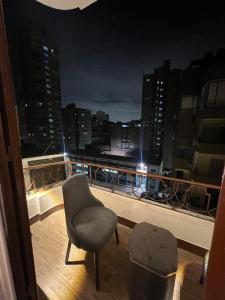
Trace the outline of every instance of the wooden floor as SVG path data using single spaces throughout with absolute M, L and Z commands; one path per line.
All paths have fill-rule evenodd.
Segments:
M 35 262 L 37 279 L 40 290 L 40 299 L 61 300 L 73 300 L 71 299 L 88 300 L 96 299 L 107 300 L 116 299 L 123 300 L 128 299 L 128 291 L 127 287 L 128 279 L 128 262 L 127 243 L 132 229 L 119 225 L 118 229 L 120 238 L 120 246 L 116 245 L 115 236 L 102 251 L 100 254 L 100 273 L 101 271 L 100 291 L 96 293 L 95 286 L 95 275 L 93 263 L 93 255 L 84 252 L 72 245 L 70 259 L 84 261 L 84 264 L 76 265 L 65 265 L 64 262 L 67 244 L 67 237 L 65 224 L 64 211 L 62 210 L 53 214 L 46 219 L 31 226 L 33 247 Z M 179 249 L 179 265 L 176 280 L 173 300 L 190 300 L 201 299 L 201 293 L 202 287 L 198 282 L 201 274 L 202 266 L 201 268 L 202 259 L 199 257 L 186 251 Z

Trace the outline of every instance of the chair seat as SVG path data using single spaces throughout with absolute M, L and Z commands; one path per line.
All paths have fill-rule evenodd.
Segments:
M 86 208 L 81 211 L 73 218 L 72 223 L 74 231 L 74 235 L 76 246 L 83 249 L 87 251 L 94 252 L 100 250 L 108 241 L 110 239 L 116 228 L 117 218 L 116 214 L 112 211 L 102 206 L 97 205 L 93 205 Z

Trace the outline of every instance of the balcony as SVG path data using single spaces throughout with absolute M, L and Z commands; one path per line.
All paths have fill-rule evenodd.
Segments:
M 118 230 L 120 238 L 120 243 L 118 246 L 113 238 L 101 252 L 100 266 L 101 272 L 101 282 L 100 291 L 96 293 L 95 286 L 95 274 L 93 266 L 93 256 L 91 254 L 72 246 L 70 256 L 71 260 L 84 262 L 79 265 L 65 265 L 64 262 L 67 243 L 67 238 L 64 215 L 64 211 L 58 211 L 41 222 L 36 223 L 31 226 L 33 249 L 36 269 L 37 281 L 42 293 L 41 299 L 59 300 L 72 299 L 88 300 L 99 299 L 104 299 L 108 300 L 113 299 L 123 300 L 128 299 L 128 289 L 129 271 L 127 245 L 131 229 L 123 225 L 119 225 Z M 202 258 L 185 250 L 179 249 L 179 262 L 173 299 L 176 300 L 180 299 L 185 300 L 196 300 L 201 298 L 202 287 L 199 283 L 199 279 L 202 271 Z
M 179 254 L 179 263 L 173 299 L 200 299 L 202 288 L 199 282 L 202 270 L 202 257 L 206 251 L 210 249 L 213 231 L 216 207 L 214 199 L 218 193 L 220 186 L 184 180 L 152 174 L 148 174 L 144 172 L 81 161 L 74 161 L 66 160 L 57 162 L 28 166 L 24 167 L 25 180 L 27 191 L 27 202 L 31 226 L 32 238 L 38 284 L 43 293 L 50 299 L 128 299 L 128 291 L 127 287 L 129 275 L 128 264 L 127 244 L 132 227 L 137 223 L 145 221 L 169 230 L 178 238 Z M 113 210 L 119 216 L 119 233 L 121 242 L 118 247 L 113 238 L 102 252 L 101 267 L 102 280 L 100 293 L 96 293 L 95 288 L 93 261 L 92 255 L 72 246 L 71 259 L 84 261 L 84 265 L 72 266 L 65 266 L 64 261 L 67 243 L 67 237 L 65 225 L 63 206 L 62 183 L 67 176 L 81 172 L 87 175 L 92 193 L 107 207 Z M 146 190 L 148 180 L 159 181 L 159 190 L 157 194 L 149 193 Z M 200 206 L 196 202 L 202 202 Z

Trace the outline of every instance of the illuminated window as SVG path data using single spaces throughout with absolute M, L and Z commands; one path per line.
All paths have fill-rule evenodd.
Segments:
M 45 45 L 43 45 L 43 49 L 46 51 L 48 51 L 48 47 Z

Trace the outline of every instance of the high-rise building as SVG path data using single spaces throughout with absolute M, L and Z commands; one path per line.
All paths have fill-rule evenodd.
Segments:
M 76 107 L 74 103 L 69 104 L 63 108 L 63 129 L 64 135 L 65 151 L 69 151 L 67 152 L 73 151 L 78 149 L 78 131 L 77 120 Z
M 41 155 L 41 154 L 58 152 L 63 150 L 62 130 L 61 97 L 60 87 L 59 64 L 58 52 L 49 41 L 45 31 L 39 32 L 34 32 L 30 29 L 26 28 L 19 36 L 14 52 L 13 61 L 13 68 L 14 72 L 18 115 L 23 155 L 28 155 L 27 150 L 31 150 L 33 154 Z
M 97 111 L 96 114 L 92 115 L 92 145 L 96 150 L 105 151 L 109 151 L 110 149 L 110 128 L 109 115 L 102 111 Z
M 170 60 L 166 60 L 163 66 L 158 68 L 151 74 L 144 75 L 143 80 L 142 111 L 142 150 L 145 154 L 145 156 L 149 165 L 158 166 L 158 167 L 162 165 L 164 171 L 169 171 L 173 170 L 174 151 L 175 141 L 175 137 L 177 117 L 180 99 L 180 89 L 181 71 L 177 69 L 170 69 Z M 157 169 L 161 169 L 161 167 Z
M 63 127 L 64 131 L 65 151 L 69 152 L 81 149 L 85 149 L 86 146 L 91 144 L 92 140 L 92 125 L 91 114 L 90 110 L 81 108 L 76 108 L 75 104 L 72 103 L 63 108 Z
M 77 108 L 76 111 L 77 124 L 78 140 L 78 149 L 85 149 L 86 146 L 91 144 L 92 142 L 92 122 L 91 111 L 87 109 L 81 108 Z

